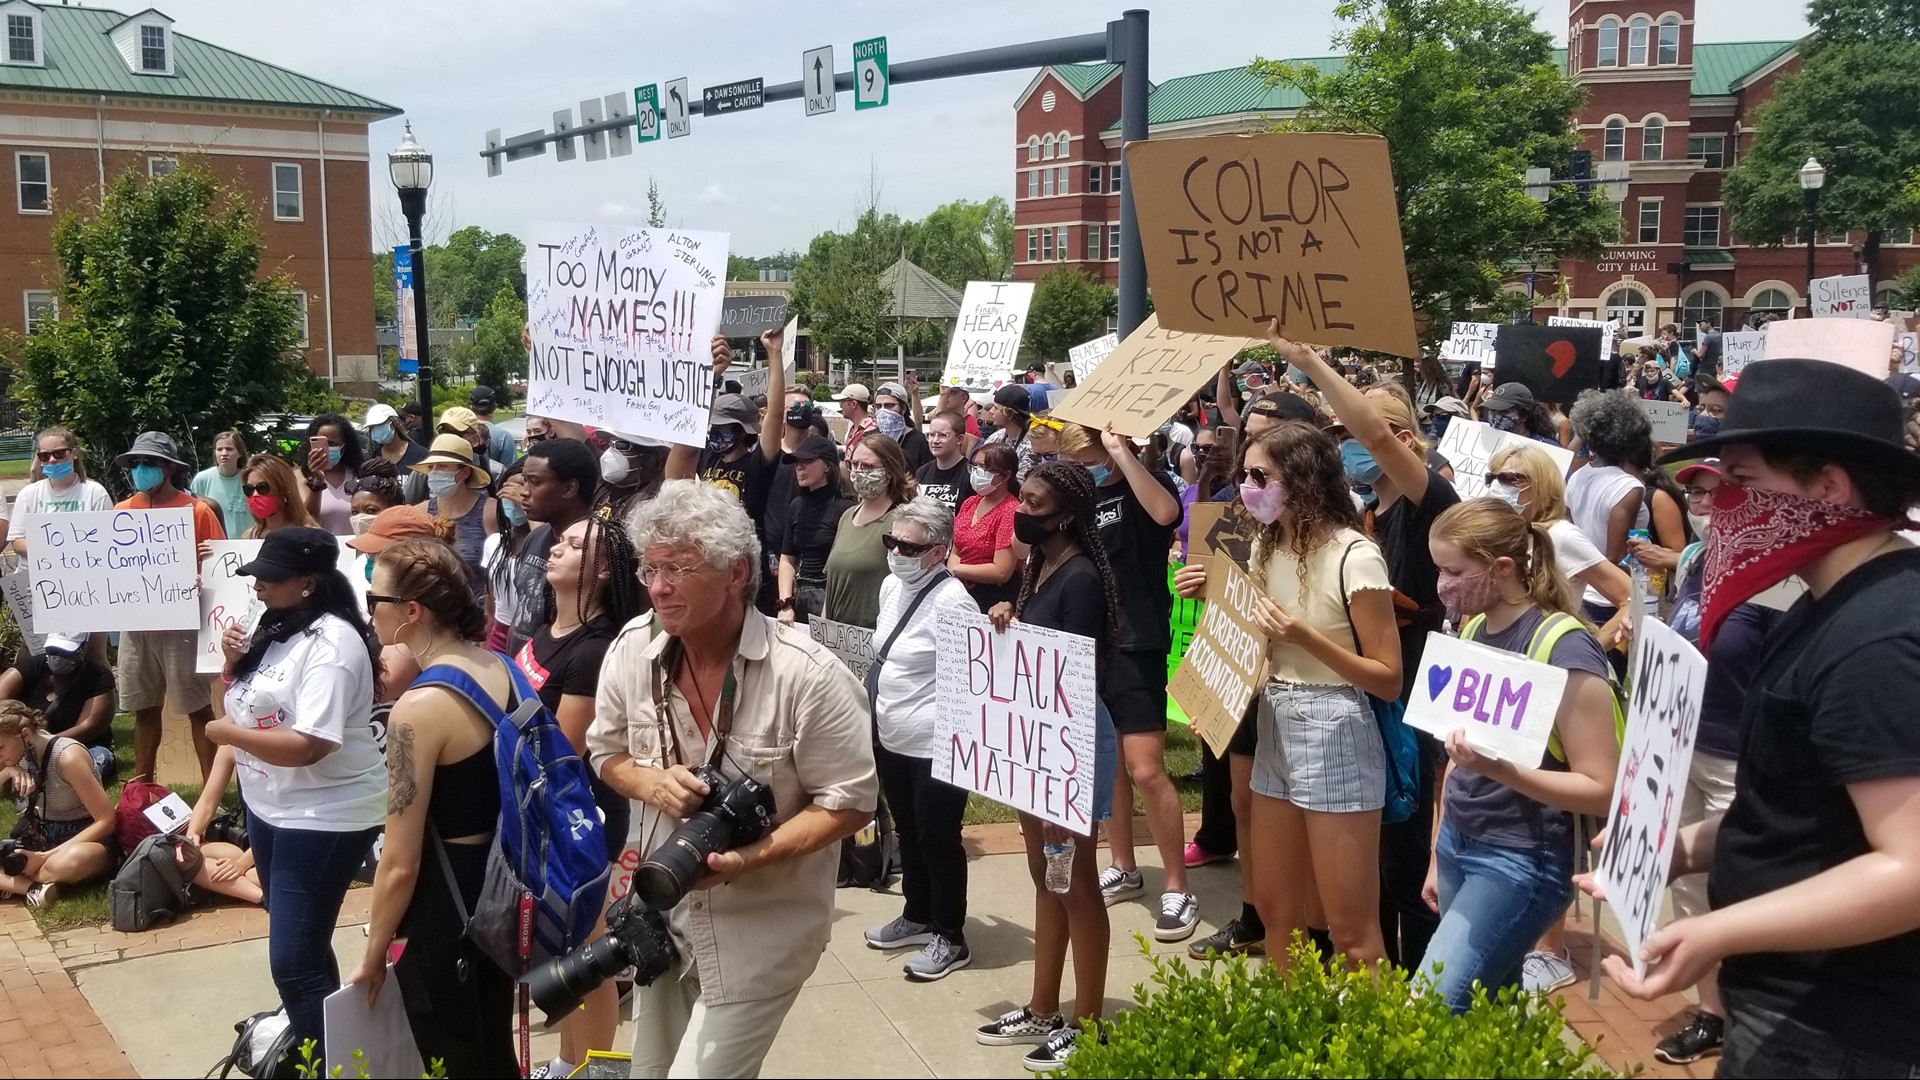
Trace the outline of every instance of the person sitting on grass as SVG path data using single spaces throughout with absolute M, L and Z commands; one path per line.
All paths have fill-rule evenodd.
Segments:
M 88 655 L 89 635 L 68 636 L 49 635 L 39 656 L 23 652 L 14 666 L 0 673 L 0 699 L 17 700 L 43 713 L 45 730 L 51 735 L 62 735 L 86 745 L 93 760 L 95 771 L 103 785 L 109 783 L 115 770 L 111 725 L 115 704 L 115 684 L 112 668 Z M 24 800 L 32 794 L 31 781 L 24 763 L 0 772 L 0 791 L 11 791 Z
M 0 701 L 0 768 L 25 767 L 33 795 L 12 833 L 19 847 L 0 856 L 0 893 L 24 896 L 29 907 L 42 907 L 55 899 L 59 888 L 81 884 L 109 875 L 117 865 L 114 805 L 94 773 L 93 760 L 83 743 L 45 732 L 42 713 L 18 701 Z
M 179 865 L 185 878 L 201 889 L 256 905 L 263 903 L 263 893 L 251 850 L 231 843 L 205 840 L 205 836 L 222 805 L 223 798 L 232 781 L 235 769 L 234 749 L 223 745 L 218 751 L 206 784 L 194 807 L 187 829 L 187 838 L 200 857 L 198 867 L 186 853 L 187 847 L 177 848 Z

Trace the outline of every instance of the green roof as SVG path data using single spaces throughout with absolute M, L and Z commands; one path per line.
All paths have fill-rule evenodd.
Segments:
M 1083 96 L 1105 79 L 1119 69 L 1118 65 L 1103 63 L 1056 65 L 1049 69 L 1078 94 Z
M 119 11 L 48 4 L 39 6 L 44 67 L 0 65 L 0 88 L 332 109 L 393 116 L 401 109 L 177 32 L 172 34 L 174 75 L 134 74 L 108 35 L 110 30 L 129 18 Z
M 1696 44 L 1693 51 L 1694 71 L 1691 92 L 1693 96 L 1725 96 L 1733 93 L 1735 84 L 1798 45 L 1798 41 L 1768 41 L 1759 42 Z

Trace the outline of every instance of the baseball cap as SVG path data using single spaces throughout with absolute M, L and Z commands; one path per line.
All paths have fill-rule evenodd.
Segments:
M 1692 477 L 1701 474 L 1710 474 L 1717 477 L 1724 475 L 1720 465 L 1720 459 L 1715 457 L 1703 459 L 1686 465 L 1675 471 L 1674 476 L 1676 482 L 1684 484 Z
M 481 422 L 473 409 L 461 406 L 451 406 L 442 412 L 438 427 L 439 431 L 464 434 L 473 430 Z
M 1463 400 L 1455 396 L 1443 396 L 1424 407 L 1422 412 L 1426 414 L 1442 413 L 1452 416 L 1465 418 L 1471 415 L 1469 408 Z
M 994 402 L 1003 408 L 1023 413 L 1031 413 L 1033 406 L 1032 398 L 1026 385 L 1010 383 L 998 387 L 994 393 Z
M 890 396 L 903 403 L 907 403 L 911 400 L 905 388 L 898 383 L 888 382 L 880 384 L 874 392 L 875 396 Z
M 870 403 L 873 395 L 869 389 L 864 384 L 856 383 L 849 383 L 835 396 L 834 401 L 854 400 L 864 403 Z
M 758 409 L 741 394 L 722 394 L 716 399 L 710 426 L 718 427 L 730 424 L 738 425 L 744 433 L 755 429 L 759 422 Z
M 333 535 L 319 528 L 295 526 L 275 529 L 263 539 L 261 548 L 253 559 L 237 568 L 237 573 L 270 582 L 282 581 L 304 574 L 317 575 L 336 570 L 339 559 L 339 543 Z
M 1501 412 L 1514 409 L 1532 409 L 1536 403 L 1533 393 L 1529 387 L 1520 382 L 1509 382 L 1498 386 L 1484 399 L 1483 406 L 1491 412 Z
M 840 458 L 838 447 L 832 440 L 822 436 L 815 435 L 804 440 L 790 453 L 783 455 L 783 460 L 790 463 L 819 460 L 837 464 Z
M 394 408 L 383 403 L 371 406 L 367 411 L 364 422 L 364 426 L 370 428 L 376 425 L 384 423 L 390 424 L 397 421 L 398 414 Z
M 402 505 L 389 508 L 377 514 L 365 533 L 345 540 L 346 545 L 367 555 L 377 555 L 393 544 L 406 539 L 438 536 L 433 518 L 422 505 Z
M 1311 404 L 1299 396 L 1288 393 L 1275 393 L 1259 397 L 1247 408 L 1247 416 L 1255 415 L 1282 420 L 1295 420 L 1317 425 L 1321 420 Z
M 1265 376 L 1267 374 L 1265 366 L 1255 361 L 1249 360 L 1238 366 L 1233 373 L 1237 376 L 1248 376 L 1256 374 Z
M 495 406 L 495 391 L 490 387 L 483 385 L 476 385 L 469 395 L 469 404 L 478 413 L 487 414 L 491 413 Z
M 77 655 L 84 647 L 90 635 L 83 633 L 76 635 L 48 634 L 43 645 L 45 650 L 67 655 Z

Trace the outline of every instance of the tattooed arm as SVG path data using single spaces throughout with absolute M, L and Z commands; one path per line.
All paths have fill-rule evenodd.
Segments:
M 371 994 L 383 983 L 387 950 L 414 895 L 422 858 L 436 857 L 425 850 L 431 839 L 427 834 L 427 813 L 435 766 L 445 743 L 444 717 L 459 714 L 458 707 L 450 704 L 445 690 L 423 689 L 404 694 L 390 712 L 386 757 L 388 777 L 388 802 L 383 847 L 374 882 L 368 937 L 362 962 L 349 981 L 368 987 Z

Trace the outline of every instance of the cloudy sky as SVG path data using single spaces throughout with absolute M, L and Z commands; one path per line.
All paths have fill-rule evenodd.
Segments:
M 535 220 L 631 222 L 644 218 L 648 177 L 659 183 L 671 224 L 732 233 L 732 250 L 749 256 L 802 247 L 819 231 L 847 224 L 862 203 L 870 175 L 877 177 L 884 208 L 913 218 L 948 200 L 1012 194 L 1013 103 L 1033 73 L 1006 73 L 894 87 L 888 107 L 857 113 L 844 93 L 834 114 L 808 118 L 798 100 L 711 121 L 695 116 L 690 137 L 644 145 L 623 160 L 557 162 L 551 156 L 507 164 L 504 176 L 489 179 L 477 151 L 491 127 L 513 134 L 549 125 L 554 109 L 686 75 L 692 90 L 757 75 L 771 84 L 798 79 L 802 50 L 832 43 L 837 67 L 848 71 L 852 41 L 885 34 L 893 62 L 1100 30 L 1125 5 L 1077 0 L 969 0 L 959 3 L 793 0 L 539 0 L 161 0 L 180 31 L 401 106 L 436 159 L 434 218 L 444 229 L 468 224 L 518 233 Z M 1330 0 L 1183 0 L 1160 6 L 1151 27 L 1151 74 L 1154 80 L 1242 65 L 1254 57 L 1324 55 L 1335 27 Z M 1698 0 L 1699 37 L 1708 41 L 1786 39 L 1805 32 L 1804 5 L 1796 0 Z M 375 231 L 398 227 L 383 161 L 402 133 L 398 117 L 373 126 Z M 1542 28 L 1563 39 L 1567 8 L 1557 2 L 1540 10 Z

